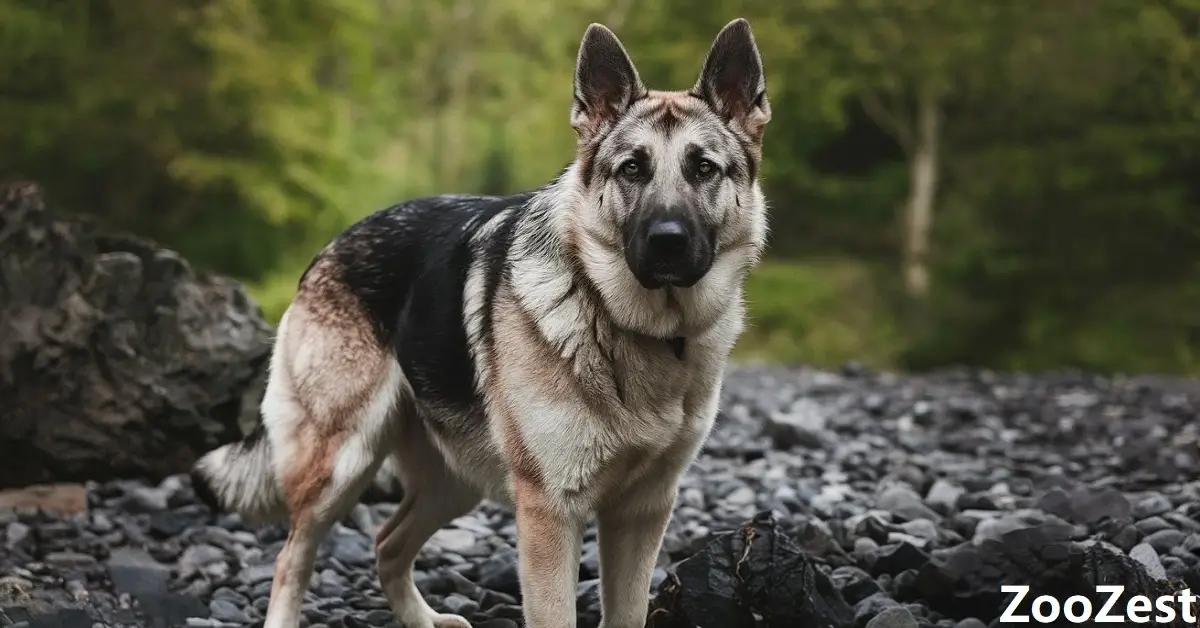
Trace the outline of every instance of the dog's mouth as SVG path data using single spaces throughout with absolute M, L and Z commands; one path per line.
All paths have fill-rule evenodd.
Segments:
M 704 272 L 696 272 L 688 273 L 670 270 L 653 271 L 644 277 L 639 277 L 639 281 L 643 287 L 653 290 L 669 287 L 682 288 L 691 288 L 703 278 Z
M 695 254 L 679 259 L 667 259 L 643 258 L 629 265 L 632 272 L 642 287 L 651 290 L 670 288 L 692 288 L 704 278 L 713 264 L 713 256 L 710 250 L 703 249 Z
M 626 258 L 629 269 L 643 288 L 650 290 L 670 288 L 691 288 L 701 281 L 714 263 L 714 252 L 711 240 L 703 237 L 693 239 L 689 246 L 670 251 L 641 246 L 634 243 L 626 248 Z

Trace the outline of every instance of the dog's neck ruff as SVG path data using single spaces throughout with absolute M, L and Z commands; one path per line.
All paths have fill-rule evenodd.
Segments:
M 683 361 L 685 351 L 686 339 L 680 335 L 666 340 L 666 342 L 673 352 L 676 358 Z

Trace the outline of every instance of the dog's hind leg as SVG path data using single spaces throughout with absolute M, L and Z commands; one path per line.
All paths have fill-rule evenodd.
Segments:
M 272 443 L 279 488 L 288 510 L 290 526 L 288 537 L 276 561 L 275 575 L 264 628 L 295 628 L 300 624 L 300 608 L 311 577 L 317 548 L 334 522 L 347 514 L 377 472 L 391 441 L 399 407 L 411 400 L 402 370 L 388 348 L 377 341 L 355 300 L 336 284 L 323 284 L 300 294 L 282 323 L 276 345 L 278 360 L 274 362 L 262 411 Z
M 398 509 L 376 534 L 377 567 L 382 588 L 400 624 L 406 628 L 470 628 L 470 624 L 461 616 L 437 613 L 424 600 L 413 582 L 412 569 L 414 561 L 422 547 L 435 532 L 453 519 L 471 511 L 481 500 L 480 493 L 464 482 L 448 468 L 441 454 L 431 442 L 416 417 L 403 417 L 405 424 L 394 456 L 402 475 L 403 497 Z

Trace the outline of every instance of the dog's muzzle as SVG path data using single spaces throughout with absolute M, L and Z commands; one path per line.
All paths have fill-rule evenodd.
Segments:
M 657 289 L 665 286 L 688 287 L 695 285 L 711 268 L 713 261 L 714 238 L 711 232 L 705 230 L 693 213 L 682 210 L 660 210 L 648 213 L 643 218 L 634 220 L 625 235 L 625 253 L 627 264 L 641 285 L 648 289 Z

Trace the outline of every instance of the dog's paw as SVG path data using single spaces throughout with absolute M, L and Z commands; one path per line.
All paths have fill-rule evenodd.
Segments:
M 437 614 L 432 619 L 434 628 L 472 628 L 471 624 L 462 616 L 451 614 Z

